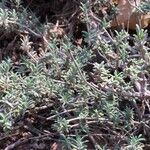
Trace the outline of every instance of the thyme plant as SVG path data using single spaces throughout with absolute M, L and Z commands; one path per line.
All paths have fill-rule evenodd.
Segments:
M 59 38 L 53 34 L 53 38 L 46 39 L 43 32 L 45 28 L 28 8 L 24 8 L 21 0 L 11 1 L 11 10 L 6 5 L 7 1 L 3 0 L 0 4 L 0 27 L 8 33 L 12 31 L 17 32 L 17 36 L 20 50 L 22 54 L 18 64 L 10 58 L 4 58 L 0 64 L 0 126 L 2 126 L 5 132 L 10 132 L 16 122 L 16 118 L 20 118 L 25 115 L 27 110 L 34 109 L 40 104 L 47 106 L 52 105 L 53 107 L 48 114 L 42 116 L 47 121 L 53 122 L 48 129 L 57 133 L 57 140 L 63 144 L 63 149 L 68 149 L 83 150 L 88 149 L 89 143 L 92 143 L 92 148 L 97 149 L 106 149 L 119 147 L 117 149 L 142 149 L 148 140 L 149 133 L 149 121 L 146 117 L 150 112 L 149 100 L 150 96 L 149 82 L 150 78 L 150 73 L 149 66 L 150 62 L 149 55 L 149 39 L 148 30 L 142 29 L 137 25 L 135 33 L 131 34 L 124 29 L 114 31 L 107 29 L 111 27 L 109 20 L 112 16 L 107 13 L 102 19 L 98 19 L 97 15 L 99 12 L 97 5 L 102 7 L 109 3 L 109 8 L 111 4 L 107 1 L 96 0 L 93 4 L 91 1 L 79 1 L 81 16 L 81 21 L 86 24 L 86 30 L 82 32 L 82 37 L 85 45 L 77 45 L 73 43 L 74 37 L 70 39 L 66 36 Z M 43 48 L 40 53 L 36 48 L 34 38 L 42 40 L 41 48 Z M 27 19 L 28 15 L 31 15 L 30 19 Z

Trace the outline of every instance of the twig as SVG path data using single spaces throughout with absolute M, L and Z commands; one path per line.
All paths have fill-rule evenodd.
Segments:
M 140 9 L 138 7 L 140 4 L 139 2 L 139 5 L 136 3 L 136 0 L 134 0 L 135 5 L 134 5 L 129 1 L 131 0 L 127 0 L 131 6 L 136 8 L 138 10 L 140 11 L 138 12 L 145 13 Z
M 7 146 L 4 150 L 12 150 L 17 147 L 28 142 L 29 140 L 30 139 L 25 139 L 23 140 L 19 139 L 19 140 L 12 144 Z
M 20 133 L 14 133 L 16 134 L 11 134 L 3 136 L 3 138 L 1 135 L 0 139 L 0 142 L 9 138 L 14 137 L 12 136 L 16 136 Z
M 96 147 L 98 144 L 94 138 L 93 135 L 89 134 L 88 134 L 88 136 L 92 143 L 94 148 L 96 148 Z
M 89 83 L 84 77 L 78 65 L 78 64 L 75 59 L 71 51 L 69 50 L 68 50 L 73 61 L 77 69 L 80 76 L 85 83 L 90 87 L 100 94 L 102 93 L 97 87 L 94 83 Z
M 136 91 L 132 92 L 128 91 L 129 92 L 123 91 L 121 91 L 123 90 L 119 88 L 121 87 L 116 87 L 116 89 L 115 89 L 112 87 L 99 85 L 100 89 L 102 89 L 104 91 L 108 92 L 117 93 L 117 94 L 125 97 L 132 98 L 130 97 L 135 98 L 136 97 L 142 99 L 143 97 L 140 92 L 134 92 Z M 150 94 L 148 93 L 150 93 L 148 90 L 145 94 L 145 98 L 150 98 Z
M 31 58 L 34 62 L 35 63 L 36 63 L 37 65 L 38 61 L 29 51 L 26 51 L 26 55 L 27 54 L 29 58 Z
M 33 108 L 37 111 L 43 110 L 51 107 L 55 105 L 52 103 L 51 103 L 49 104 L 46 106 L 46 105 L 38 107 Z
M 145 103 L 148 109 L 148 110 L 150 114 L 150 107 L 149 100 L 145 99 Z
M 133 100 L 132 99 L 132 103 L 138 115 L 139 121 L 143 120 L 142 119 L 142 114 L 137 105 L 135 101 Z
M 17 22 L 11 21 L 9 21 L 9 23 L 17 25 L 24 28 L 25 29 L 33 35 L 39 38 L 42 38 L 43 40 L 43 35 L 41 34 L 39 34 L 35 32 L 26 26 L 21 24 Z
M 98 136 L 102 139 L 103 139 L 106 146 L 107 142 L 106 138 L 103 137 L 103 135 L 106 137 L 111 136 L 113 135 L 108 134 L 100 133 L 102 134 L 98 133 L 91 133 L 92 136 L 97 136 L 98 138 Z
M 53 139 L 53 140 L 55 139 L 49 136 L 54 136 L 50 134 L 46 134 L 44 135 L 43 135 L 35 137 L 31 137 L 27 139 L 20 139 L 14 143 L 7 146 L 4 150 L 12 150 L 18 147 L 19 146 L 24 144 L 30 141 L 31 140 L 44 139 L 42 138 Z
M 51 120 L 55 118 L 56 118 L 56 117 L 69 112 L 75 111 L 77 109 L 69 109 L 71 110 L 66 110 L 60 113 L 58 113 L 54 115 L 47 118 L 45 119 L 47 120 Z
M 103 28 L 104 31 L 112 42 L 115 43 L 115 41 L 104 27 Z M 90 14 L 93 18 L 94 19 L 99 22 L 101 22 L 101 20 L 94 15 L 92 11 L 90 11 Z
M 87 121 L 86 124 L 87 125 L 98 123 L 100 122 L 98 120 L 94 120 L 92 121 Z M 79 127 L 80 125 L 80 123 L 76 123 L 78 124 L 71 125 L 68 127 L 72 129 L 73 128 Z

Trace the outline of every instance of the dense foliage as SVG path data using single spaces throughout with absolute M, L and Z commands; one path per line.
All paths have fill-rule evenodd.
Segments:
M 36 1 L 14 0 L 2 0 L 0 3 L 0 48 L 1 52 L 0 61 L 0 125 L 2 134 L 0 140 L 2 149 L 11 149 L 11 144 L 21 139 L 30 144 L 34 142 L 44 143 L 44 150 L 48 144 L 50 148 L 56 142 L 60 147 L 57 149 L 73 149 L 77 150 L 94 149 L 100 150 L 110 149 L 137 150 L 150 148 L 150 68 L 150 32 L 149 28 L 142 30 L 138 24 L 135 31 L 131 31 L 127 29 L 116 28 L 116 30 L 112 29 L 110 23 L 117 13 L 116 5 L 108 0 L 95 0 L 91 1 L 77 0 L 68 0 L 67 2 L 63 0 Z M 140 8 L 143 12 L 149 11 L 149 2 L 145 1 Z M 14 139 L 9 138 L 3 143 L 8 135 L 19 131 Z M 23 144 L 21 143 L 13 145 L 15 149 Z M 30 149 L 25 147 L 19 149 Z M 16 125 L 19 129 L 15 129 Z M 33 149 L 39 149 L 34 147 Z

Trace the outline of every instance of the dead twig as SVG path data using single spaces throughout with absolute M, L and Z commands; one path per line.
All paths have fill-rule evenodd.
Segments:
M 42 140 L 46 138 L 47 141 L 48 139 L 51 140 L 57 140 L 51 137 L 55 134 L 44 134 L 46 135 L 42 135 L 35 137 L 31 137 L 27 139 L 20 139 L 14 143 L 7 146 L 4 150 L 12 150 L 17 148 L 17 147 L 25 144 L 31 140 L 35 140 L 40 139 L 41 140 L 42 138 Z
M 47 118 L 45 119 L 47 120 L 51 120 L 57 117 L 58 116 L 65 114 L 69 112 L 72 112 L 76 110 L 77 109 L 69 109 L 71 110 L 66 110 L 60 113 L 58 113 L 54 115 Z

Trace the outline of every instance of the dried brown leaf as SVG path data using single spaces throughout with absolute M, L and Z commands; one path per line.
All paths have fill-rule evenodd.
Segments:
M 118 0 L 118 4 L 117 6 L 118 10 L 118 14 L 115 19 L 111 22 L 111 26 L 114 27 L 121 27 L 119 26 L 126 28 L 133 29 L 133 31 L 136 27 L 136 24 L 138 24 L 143 28 L 147 27 L 150 23 L 150 13 L 144 14 L 141 12 L 137 12 L 138 7 L 141 3 L 141 0 Z

